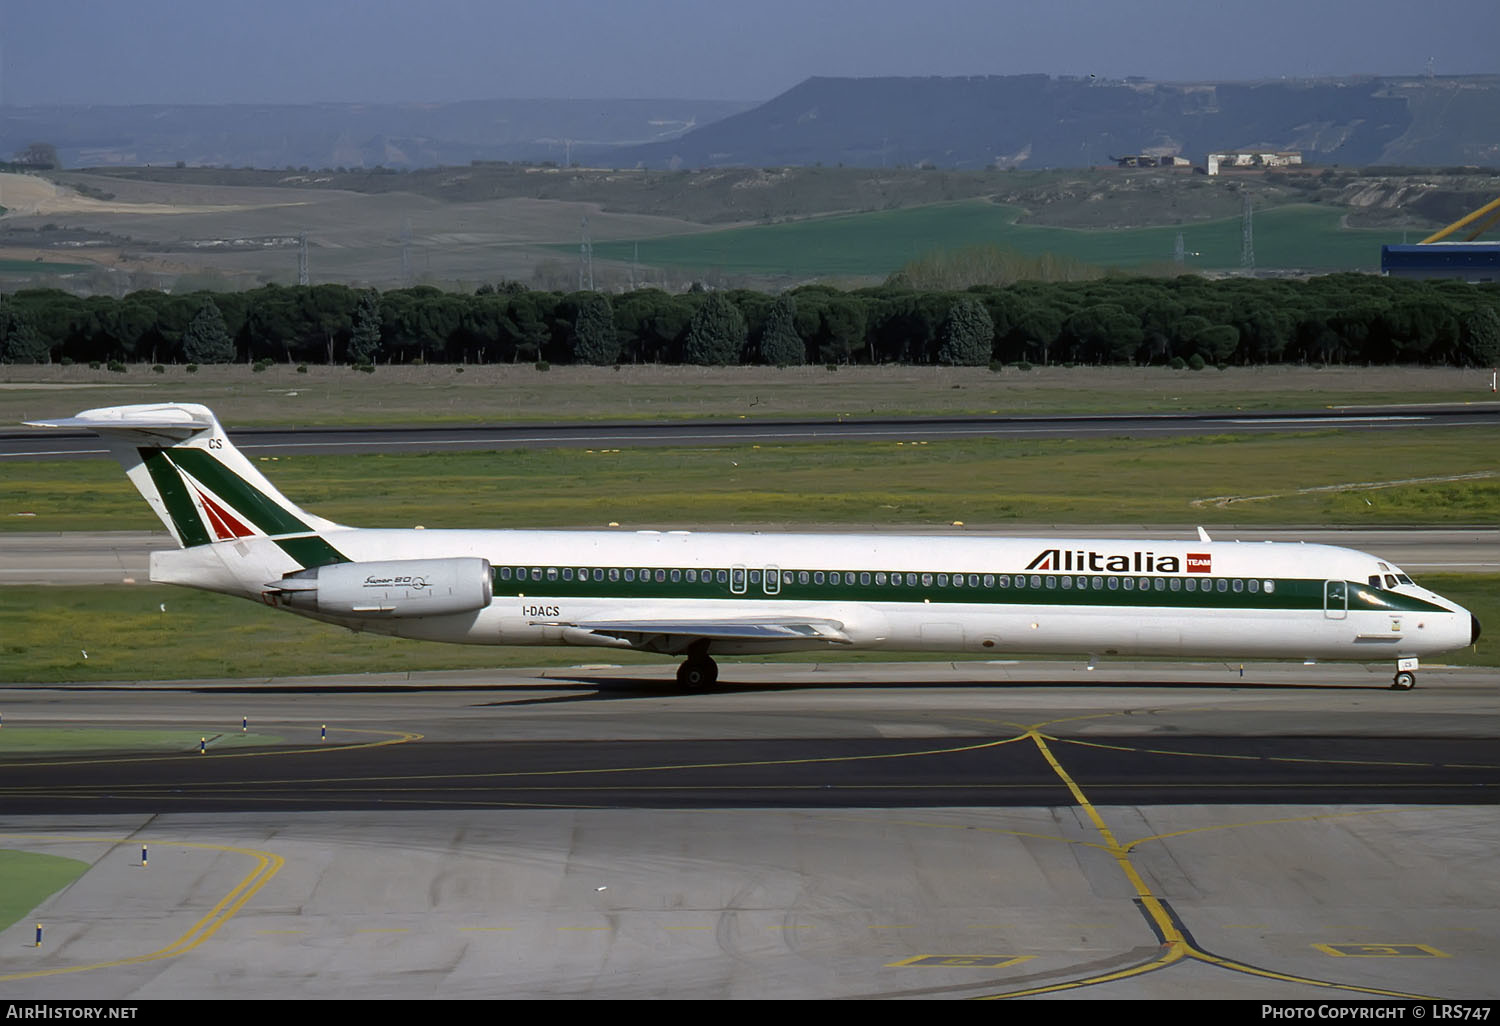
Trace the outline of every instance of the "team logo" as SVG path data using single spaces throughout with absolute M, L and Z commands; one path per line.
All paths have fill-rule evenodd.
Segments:
M 1203 553 L 1186 553 L 1186 573 L 1211 573 L 1211 555 Z

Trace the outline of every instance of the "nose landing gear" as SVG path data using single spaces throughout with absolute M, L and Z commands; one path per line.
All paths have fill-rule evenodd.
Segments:
M 1415 672 L 1418 667 L 1418 658 L 1403 658 L 1397 660 L 1397 670 L 1391 686 L 1392 690 L 1410 690 L 1415 686 L 1416 680 Z

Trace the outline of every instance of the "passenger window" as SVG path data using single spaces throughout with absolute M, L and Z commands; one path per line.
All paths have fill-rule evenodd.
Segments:
M 921 583 L 923 587 L 931 587 L 933 583 L 933 575 L 930 573 L 923 573 L 921 576 Z
M 617 568 L 610 568 L 608 572 L 608 577 L 611 582 L 617 582 L 620 578 L 620 570 Z
M 908 587 L 917 587 L 917 574 L 913 573 L 907 573 L 905 576 L 905 582 Z
M 800 571 L 798 574 L 798 583 L 805 585 L 809 583 L 811 574 L 807 571 Z
M 1119 585 L 1119 578 L 1110 575 L 1107 580 L 1107 586 L 1109 590 L 1117 590 Z
M 654 576 L 656 582 L 661 583 L 665 582 L 666 578 L 666 572 L 662 569 L 657 569 Z
M 1039 575 L 1032 575 L 1030 579 L 1030 587 L 1034 589 L 1041 587 L 1041 580 Z
M 1218 579 L 1217 581 L 1216 588 L 1218 592 L 1223 593 L 1228 590 L 1228 581 L 1225 579 Z
M 532 567 L 530 576 L 533 581 L 541 581 L 543 572 L 540 567 Z
M 885 586 L 887 579 L 887 575 L 883 572 L 876 572 L 875 577 L 875 582 L 877 586 Z
M 860 581 L 861 585 L 868 586 L 871 582 L 871 574 L 868 572 L 861 572 L 860 577 Z
M 997 580 L 998 586 L 1001 588 L 1008 588 L 1010 583 L 1010 579 L 1008 575 L 1000 575 Z M 987 576 L 986 579 L 987 586 L 991 578 Z
M 994 587 L 995 579 L 994 575 L 987 574 L 983 576 L 983 587 L 988 588 Z
M 572 582 L 573 578 L 573 568 L 568 567 L 563 568 L 562 575 L 564 581 Z
M 1232 582 L 1232 589 L 1235 593 L 1239 593 L 1243 591 L 1244 582 L 1240 579 L 1234 579 Z
M 1176 592 L 1180 590 L 1181 586 L 1181 580 L 1177 578 L 1172 578 L 1169 585 L 1171 591 Z
M 500 570 L 500 576 L 501 580 L 508 581 L 512 579 L 512 570 L 508 567 L 502 567 Z
M 1268 579 L 1264 581 L 1264 589 L 1265 593 L 1270 594 L 1275 591 L 1275 581 Z
M 937 577 L 937 586 L 940 588 L 946 588 L 948 585 L 948 574 L 939 574 Z
M 716 573 L 716 579 L 719 584 L 724 584 L 728 582 L 728 572 L 725 570 L 718 570 Z
M 624 580 L 628 582 L 634 582 L 635 576 L 635 572 L 634 568 L 626 568 L 624 571 Z
M 553 582 L 557 581 L 559 576 L 557 567 L 548 567 L 546 573 L 546 578 L 549 582 Z
M 670 572 L 670 579 L 674 584 L 680 582 L 682 578 L 682 572 L 678 569 L 672 569 Z
M 1045 578 L 1045 587 L 1049 590 L 1054 590 L 1056 587 L 1056 577 L 1050 575 Z
M 597 582 L 604 580 L 604 572 L 603 568 L 594 568 L 592 574 L 593 580 Z
M 813 583 L 820 586 L 825 583 L 825 573 L 820 571 L 813 574 Z
M 1259 589 L 1259 583 L 1258 579 L 1250 579 L 1247 583 L 1249 592 L 1252 594 L 1258 593 Z
M 1122 579 L 1122 584 L 1125 590 L 1134 590 L 1135 580 L 1132 578 L 1127 577 Z
M 1187 592 L 1196 592 L 1197 583 L 1195 578 L 1187 578 L 1184 583 L 1184 586 Z
M 832 585 L 837 586 L 842 583 L 842 578 L 840 573 L 836 572 L 829 573 L 829 583 Z

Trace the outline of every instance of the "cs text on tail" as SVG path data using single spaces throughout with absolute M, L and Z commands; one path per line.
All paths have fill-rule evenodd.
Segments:
M 361 529 L 334 523 L 296 507 L 235 447 L 209 408 L 182 403 L 108 407 L 37 425 L 98 432 L 180 547 L 151 554 L 150 580 L 241 596 L 331 624 L 411 638 L 472 644 L 604 646 L 683 656 L 677 679 L 685 687 L 707 686 L 717 679 L 716 655 L 826 649 L 1381 661 L 1395 665 L 1394 688 L 1412 688 L 1420 657 L 1458 649 L 1478 640 L 1479 623 L 1466 609 L 1418 585 L 1397 567 L 1367 552 L 1324 545 L 1214 543 L 1204 534 L 1185 542 L 834 534 Z

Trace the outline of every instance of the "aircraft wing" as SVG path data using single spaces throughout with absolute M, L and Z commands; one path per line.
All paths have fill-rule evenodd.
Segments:
M 573 622 L 533 621 L 532 626 L 555 626 L 623 640 L 636 647 L 659 647 L 663 641 L 673 650 L 699 640 L 740 641 L 744 642 L 821 641 L 831 644 L 852 644 L 854 640 L 846 634 L 842 623 L 825 618 L 777 618 L 579 621 Z

